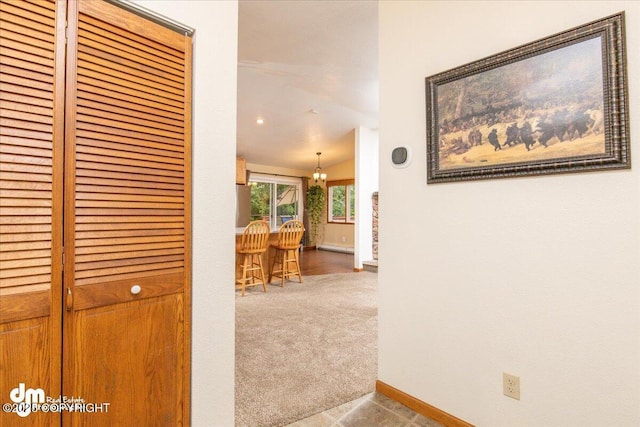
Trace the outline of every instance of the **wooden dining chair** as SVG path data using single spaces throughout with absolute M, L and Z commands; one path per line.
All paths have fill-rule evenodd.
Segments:
M 299 261 L 299 255 L 300 243 L 305 230 L 302 222 L 298 220 L 291 220 L 284 223 L 279 229 L 277 244 L 273 246 L 275 252 L 272 259 L 268 283 L 272 282 L 273 277 L 281 277 L 281 286 L 284 287 L 285 281 L 291 277 L 298 276 L 300 283 L 302 283 L 302 278 Z
M 244 296 L 246 287 L 249 286 L 262 285 L 265 293 L 267 291 L 266 282 L 262 259 L 267 247 L 270 230 L 269 223 L 260 220 L 250 222 L 243 231 L 240 244 L 236 249 L 236 290 L 241 289 L 242 296 Z

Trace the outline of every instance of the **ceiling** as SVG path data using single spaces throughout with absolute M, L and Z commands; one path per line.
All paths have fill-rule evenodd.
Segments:
M 298 0 L 289 1 L 239 0 L 237 152 L 241 156 L 251 163 L 305 170 L 314 170 L 318 160 L 315 152 L 322 152 L 320 163 L 323 168 L 352 159 L 354 154 L 353 129 L 360 126 L 378 128 L 377 5 L 377 1 L 355 0 Z M 259 117 L 265 121 L 262 125 L 256 124 Z

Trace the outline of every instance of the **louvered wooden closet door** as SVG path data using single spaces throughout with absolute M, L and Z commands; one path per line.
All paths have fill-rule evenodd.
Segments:
M 188 423 L 189 400 L 190 238 L 190 87 L 191 39 L 112 5 L 95 1 L 70 2 L 67 62 L 67 94 L 65 208 L 65 286 L 69 293 L 65 313 L 65 339 L 63 388 L 66 395 L 80 396 L 87 401 L 109 403 L 108 412 L 93 415 L 63 414 L 63 420 L 71 425 L 159 425 L 174 426 Z
M 24 382 L 26 388 L 43 389 L 47 395 L 60 395 L 62 243 L 62 162 L 64 82 L 64 4 L 51 1 L 28 1 L 0 0 L 0 403 L 9 403 L 9 391 Z M 2 411 L 0 415 L 0 426 L 29 426 L 60 425 L 58 414 L 32 413 L 24 418 Z M 62 44 L 56 43 L 56 34 L 61 35 Z

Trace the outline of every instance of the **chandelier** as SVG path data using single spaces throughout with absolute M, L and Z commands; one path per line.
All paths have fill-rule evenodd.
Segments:
M 321 152 L 317 152 L 316 154 L 318 157 L 318 161 L 317 166 L 314 171 L 313 176 L 316 184 L 320 178 L 321 182 L 325 182 L 327 177 L 326 173 L 322 173 L 321 171 L 320 162 L 320 158 Z

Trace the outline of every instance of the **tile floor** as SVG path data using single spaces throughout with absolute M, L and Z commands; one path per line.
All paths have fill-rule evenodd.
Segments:
M 440 423 L 419 414 L 399 403 L 392 400 L 381 394 L 374 392 L 355 400 L 291 424 L 285 427 L 443 427 Z

